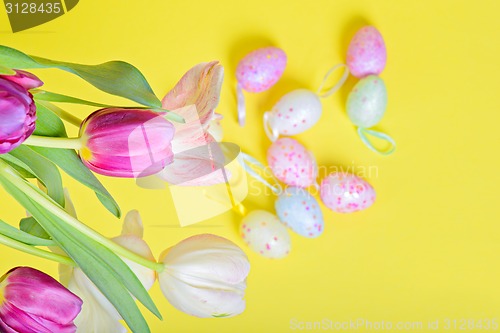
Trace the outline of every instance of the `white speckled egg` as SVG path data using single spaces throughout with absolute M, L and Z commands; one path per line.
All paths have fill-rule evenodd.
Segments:
M 354 87 L 350 93 L 347 100 L 347 113 L 352 122 L 358 127 L 367 128 L 374 126 L 381 120 L 385 112 L 387 104 L 387 91 L 383 80 L 377 76 L 371 75 L 360 80 Z
M 346 173 L 336 172 L 326 177 L 321 183 L 320 190 L 320 195 L 323 202 L 327 207 L 334 211 L 341 213 L 349 213 L 366 209 L 374 203 L 376 196 L 375 190 L 373 188 L 368 182 L 354 175 Z
M 275 203 L 276 212 L 280 221 L 301 236 L 312 238 L 317 237 L 323 233 L 324 225 L 323 216 L 318 203 L 315 198 L 310 195 L 309 192 L 304 189 L 297 187 L 288 187 L 278 198 Z
M 291 240 L 287 230 L 275 215 L 263 210 L 256 210 L 251 212 L 246 216 L 243 219 L 240 226 L 240 233 L 245 243 L 249 246 L 251 250 L 269 258 L 282 258 L 288 255 L 291 249 Z
M 314 183 L 316 179 L 318 171 L 314 155 L 296 140 L 291 138 L 280 138 L 271 145 L 267 152 L 267 158 L 268 164 L 276 178 L 289 186 L 308 187 Z
M 269 126 L 276 129 L 279 134 L 287 136 L 299 134 L 312 127 L 320 119 L 322 111 L 322 106 L 319 97 L 312 91 L 305 89 L 297 89 L 283 96 L 275 105 L 268 115 L 269 119 Z
M 237 80 L 244 90 L 254 93 L 265 91 L 274 85 L 280 78 L 285 70 L 287 59 L 285 52 L 281 49 L 276 47 L 265 47 L 254 51 L 245 56 L 239 63 L 236 70 L 236 74 Z

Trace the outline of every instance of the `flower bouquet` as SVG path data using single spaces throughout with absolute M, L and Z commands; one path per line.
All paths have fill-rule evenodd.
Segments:
M 147 291 L 158 279 L 163 295 L 179 310 L 198 317 L 229 317 L 241 313 L 246 306 L 243 299 L 249 267 L 248 259 L 242 250 L 225 238 L 208 234 L 193 236 L 164 251 L 157 261 L 142 236 L 143 227 L 139 213 L 131 210 L 124 218 L 122 235 L 108 239 L 78 219 L 68 192 L 63 186 L 60 170 L 95 192 L 97 198 L 111 214 L 118 218 L 122 215 L 117 203 L 93 173 L 115 177 L 139 178 L 154 176 L 164 180 L 198 178 L 197 183 L 210 184 L 224 182 L 220 174 L 221 167 L 212 160 L 195 162 L 195 169 L 204 168 L 203 173 L 186 167 L 186 161 L 175 164 L 177 153 L 201 146 L 214 144 L 219 136 L 215 123 L 221 118 L 214 111 L 218 103 L 224 68 L 217 62 L 202 63 L 189 70 L 172 90 L 161 101 L 156 97 L 146 79 L 137 68 L 125 62 L 113 61 L 97 65 L 83 65 L 35 57 L 5 46 L 0 46 L 0 186 L 26 209 L 28 215 L 20 219 L 18 227 L 0 220 L 0 243 L 18 250 L 57 262 L 60 266 L 59 281 L 33 268 L 16 266 L 0 279 L 0 332 L 126 332 L 119 320 L 124 320 L 132 332 L 149 332 L 148 325 L 138 307 L 136 300 L 161 319 L 161 314 Z M 51 68 L 72 73 L 100 90 L 136 102 L 135 106 L 109 105 L 44 90 L 42 81 L 27 69 Z M 60 105 L 84 104 L 94 109 L 82 121 Z M 68 138 L 65 125 L 79 127 L 79 137 Z M 206 172 L 207 164 L 213 172 Z

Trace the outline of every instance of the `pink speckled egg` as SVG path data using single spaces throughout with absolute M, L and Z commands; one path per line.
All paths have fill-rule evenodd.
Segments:
M 265 91 L 274 85 L 281 77 L 286 67 L 287 57 L 285 53 L 282 49 L 275 47 L 266 47 L 254 51 L 245 56 L 239 63 L 236 70 L 236 76 L 237 80 L 244 90 L 254 93 Z
M 349 213 L 366 209 L 374 203 L 376 196 L 375 190 L 373 188 L 368 182 L 354 175 L 340 172 L 334 172 L 325 178 L 320 185 L 320 195 L 323 202 L 327 207 L 334 211 L 341 213 Z
M 240 226 L 240 233 L 245 243 L 249 246 L 251 250 L 269 258 L 281 258 L 287 256 L 291 249 L 291 239 L 286 228 L 273 213 L 262 210 L 256 210 L 251 212 L 246 216 L 243 219 Z
M 358 31 L 350 42 L 347 53 L 347 64 L 351 73 L 356 77 L 360 78 L 372 74 L 379 75 L 385 67 L 387 58 L 386 47 L 382 36 L 376 28 L 372 26 L 365 26 Z
M 305 89 L 297 89 L 283 96 L 275 105 L 271 111 L 267 113 L 268 121 L 268 125 L 279 134 L 287 136 L 294 135 L 301 133 L 313 126 L 320 119 L 322 111 L 322 105 L 318 96 L 312 91 Z
M 314 183 L 317 177 L 318 170 L 316 161 L 312 153 L 307 150 L 304 146 L 294 139 L 290 138 L 280 138 L 271 145 L 267 152 L 267 158 L 268 164 L 276 178 L 282 182 L 290 186 L 304 187 L 308 187 Z

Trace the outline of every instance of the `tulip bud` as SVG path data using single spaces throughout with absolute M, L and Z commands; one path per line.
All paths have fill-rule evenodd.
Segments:
M 40 271 L 27 267 L 17 267 L 10 271 L 0 279 L 0 331 L 8 333 L 51 333 L 55 332 L 66 333 L 77 332 L 73 321 L 81 309 L 82 301 L 53 278 Z
M 197 317 L 229 317 L 237 315 L 243 312 L 245 308 L 244 293 L 246 286 L 246 278 L 249 272 L 250 266 L 247 256 L 240 248 L 230 241 L 224 238 L 209 234 L 204 234 L 188 238 L 162 253 L 160 260 L 165 266 L 164 271 L 160 273 L 158 278 L 162 292 L 171 304 L 179 310 Z
M 36 109 L 32 94 L 28 90 L 42 85 L 43 83 L 35 76 L 27 72 L 17 70 L 15 75 L 0 75 L 0 154 L 6 153 L 14 149 L 24 142 L 35 130 Z
M 80 150 L 80 156 L 84 164 L 90 169 L 97 173 L 109 176 L 130 178 L 147 176 L 157 173 L 173 161 L 173 156 L 171 143 L 175 131 L 173 125 L 160 114 L 150 110 L 132 109 L 107 108 L 96 111 L 87 117 L 83 122 L 80 129 L 80 134 L 82 138 L 84 147 Z

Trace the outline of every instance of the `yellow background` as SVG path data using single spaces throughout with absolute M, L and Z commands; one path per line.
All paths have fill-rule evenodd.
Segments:
M 240 218 L 232 212 L 191 227 L 179 228 L 169 193 L 138 189 L 133 181 L 100 177 L 125 212 L 134 208 L 141 210 L 146 228 L 145 235 L 155 254 L 191 235 L 210 232 L 229 238 L 244 248 L 253 264 L 248 280 L 246 312 L 235 318 L 202 320 L 181 313 L 168 304 L 156 284 L 151 292 L 164 317 L 163 323 L 145 312 L 153 332 L 288 332 L 299 322 L 329 320 L 335 322 L 361 319 L 394 324 L 401 321 L 423 322 L 438 320 L 442 332 L 445 319 L 500 319 L 500 279 L 499 148 L 500 94 L 498 89 L 500 40 L 500 1 L 332 1 L 286 1 L 82 0 L 71 12 L 51 22 L 24 32 L 11 34 L 5 12 L 0 13 L 1 43 L 35 55 L 62 60 L 92 64 L 117 59 L 131 62 L 142 70 L 159 97 L 166 93 L 188 69 L 197 63 L 217 59 L 224 65 L 226 75 L 218 111 L 224 115 L 225 140 L 237 143 L 247 152 L 264 161 L 268 142 L 262 129 L 261 116 L 285 93 L 296 88 L 317 89 L 325 72 L 332 66 L 344 60 L 349 41 L 357 29 L 366 24 L 373 24 L 383 33 L 388 51 L 388 64 L 381 77 L 386 81 L 389 97 L 388 109 L 379 127 L 395 138 L 398 144 L 396 153 L 388 157 L 377 156 L 362 145 L 345 113 L 345 99 L 356 80 L 352 77 L 341 91 L 323 101 L 323 116 L 317 125 L 296 138 L 313 151 L 320 165 L 332 167 L 377 167 L 378 173 L 367 178 L 377 191 L 377 204 L 364 212 L 342 215 L 328 211 L 323 205 L 326 226 L 324 234 L 317 239 L 306 239 L 292 234 L 293 250 L 285 260 L 269 260 L 250 252 L 238 236 L 237 228 Z M 248 124 L 242 130 L 236 123 L 234 70 L 238 60 L 250 50 L 269 45 L 281 46 L 288 54 L 288 63 L 283 79 L 267 93 L 247 94 Z M 106 235 L 115 236 L 122 226 L 99 203 L 92 192 L 65 177 L 81 219 Z M 107 96 L 68 74 L 50 70 L 39 70 L 47 89 L 90 99 L 124 104 L 123 100 Z M 55 275 L 57 265 L 1 247 L 0 271 L 4 272 L 16 265 L 29 265 Z M 25 212 L 1 191 L 1 218 L 15 224 Z M 248 208 L 272 209 L 274 198 L 249 196 L 245 202 Z M 82 119 L 91 109 L 74 108 Z

